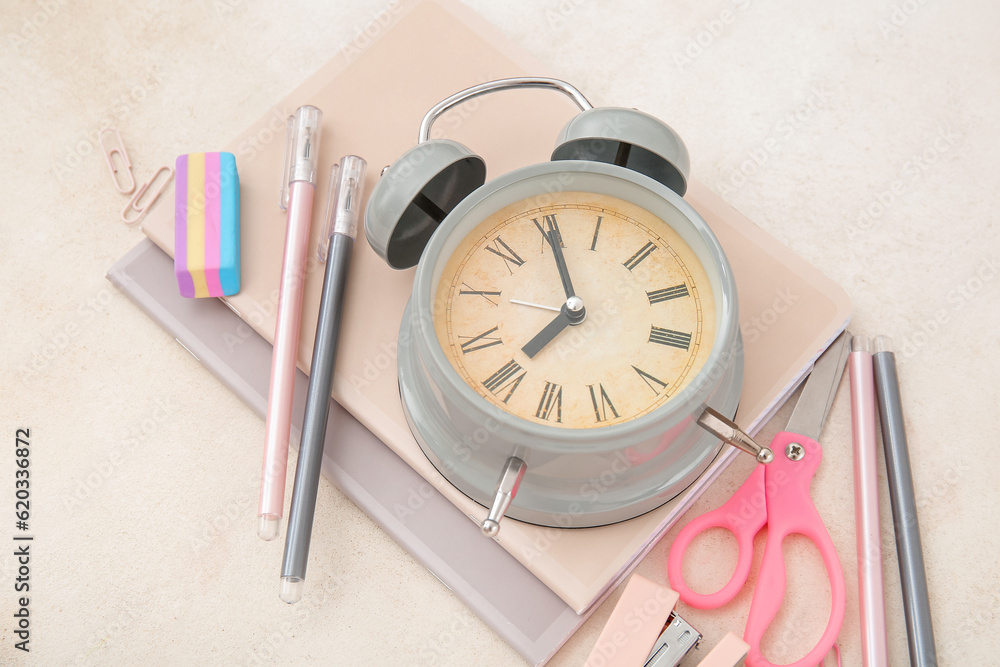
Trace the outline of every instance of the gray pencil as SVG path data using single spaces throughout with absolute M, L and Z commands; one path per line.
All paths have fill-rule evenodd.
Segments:
M 356 236 L 366 164 L 364 160 L 356 156 L 347 156 L 331 169 L 326 231 L 320 244 L 319 257 L 327 262 L 317 324 L 298 460 L 290 509 L 282 567 L 280 597 L 286 604 L 300 601 L 303 593 L 324 448 L 339 334 L 350 258 Z
M 916 504 L 903 418 L 895 358 L 889 337 L 881 336 L 876 338 L 873 359 L 877 401 L 879 409 L 901 582 L 911 664 L 916 667 L 935 667 L 937 663 L 925 570 L 920 537 Z

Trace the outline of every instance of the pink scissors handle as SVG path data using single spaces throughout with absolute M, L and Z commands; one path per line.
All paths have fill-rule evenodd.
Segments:
M 700 516 L 693 520 L 682 529 L 671 547 L 668 559 L 668 576 L 672 587 L 686 604 L 702 609 L 710 609 L 722 606 L 732 600 L 746 583 L 753 559 L 753 538 L 767 522 L 767 501 L 765 497 L 765 465 L 759 464 L 745 482 L 723 506 Z M 686 584 L 683 578 L 682 566 L 684 554 L 695 537 L 712 528 L 724 528 L 733 533 L 738 543 L 738 561 L 734 572 L 728 583 L 715 593 L 703 594 L 692 591 Z
M 751 667 L 775 667 L 761 655 L 760 641 L 780 608 L 786 588 L 786 577 L 782 546 L 785 537 L 792 534 L 801 534 L 813 541 L 821 555 L 830 581 L 832 604 L 828 624 L 818 643 L 809 653 L 787 667 L 812 667 L 820 663 L 836 641 L 842 625 L 845 608 L 845 584 L 840 562 L 831 538 L 810 496 L 810 483 L 822 459 L 822 448 L 816 441 L 791 432 L 782 432 L 776 435 L 771 446 L 776 458 L 767 467 L 766 484 L 768 511 L 767 521 L 768 533 L 764 554 L 743 638 L 751 646 L 746 663 Z M 795 444 L 801 448 L 794 448 L 791 457 L 787 454 L 789 446 Z

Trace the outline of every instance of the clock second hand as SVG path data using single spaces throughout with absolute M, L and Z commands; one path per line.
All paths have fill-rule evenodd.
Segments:
M 514 304 L 532 307 L 551 311 L 556 312 L 561 312 L 561 308 L 557 307 L 548 306 L 524 301 L 515 299 L 509 299 L 510 302 Z

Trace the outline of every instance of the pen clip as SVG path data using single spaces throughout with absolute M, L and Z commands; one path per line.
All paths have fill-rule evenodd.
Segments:
M 330 240 L 332 234 L 334 217 L 336 217 L 336 200 L 339 188 L 339 177 L 340 166 L 338 162 L 332 165 L 330 172 L 327 196 L 327 204 L 324 222 L 323 230 L 317 246 L 317 257 L 320 262 L 325 262 L 328 255 Z
M 122 211 L 121 216 L 122 221 L 129 225 L 135 224 L 145 215 L 148 210 L 157 200 L 172 179 L 175 170 L 171 167 L 163 166 L 152 175 L 149 180 L 140 186 Z M 166 172 L 167 176 L 160 187 L 150 195 L 146 202 L 140 207 L 138 204 L 139 200 L 145 195 L 152 184 L 159 176 L 162 172 Z M 135 218 L 129 218 L 131 212 L 136 212 Z
M 122 138 L 115 127 L 106 127 L 99 131 L 99 141 L 116 189 L 122 194 L 128 195 L 134 191 L 136 184 L 129 159 Z M 117 153 L 125 173 L 128 177 L 129 185 L 124 185 L 119 177 L 119 167 L 115 165 L 114 157 Z M 117 145 L 108 149 L 104 142 L 103 137 L 106 132 L 113 133 L 117 140 Z
M 289 115 L 286 121 L 286 136 L 284 156 L 279 195 L 279 206 L 282 211 L 287 210 L 289 194 L 289 178 L 292 150 L 292 131 L 294 120 L 294 115 Z
M 361 198 L 367 166 L 366 160 L 354 155 L 347 155 L 331 167 L 324 228 L 318 244 L 317 257 L 320 262 L 325 262 L 328 256 L 330 240 L 334 233 L 341 233 L 356 239 L 358 223 L 361 211 Z

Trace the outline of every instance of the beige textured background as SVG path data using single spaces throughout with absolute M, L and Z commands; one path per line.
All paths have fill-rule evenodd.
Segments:
M 46 2 L 6 3 L 0 13 L 0 111 L 4 120 L 0 279 L 4 288 L 0 354 L 0 428 L 6 440 L 0 462 L 0 540 L 13 542 L 13 431 L 32 428 L 32 655 L 12 651 L 14 549 L 0 549 L 0 661 L 33 664 L 441 664 L 520 664 L 519 657 L 328 482 L 322 485 L 314 543 L 324 554 L 310 566 L 311 594 L 297 608 L 286 607 L 275 596 L 282 543 L 263 544 L 253 534 L 263 423 L 103 278 L 105 270 L 142 238 L 117 220 L 124 199 L 113 190 L 96 142 L 97 129 L 111 121 L 123 134 L 139 181 L 183 152 L 217 146 L 251 123 L 344 46 L 362 49 L 396 5 L 378 0 L 313 4 L 292 10 L 277 2 Z M 897 345 L 941 665 L 996 665 L 1000 589 L 998 521 L 997 368 L 1000 357 L 1000 230 L 997 225 L 1000 94 L 1000 7 L 984 0 L 798 1 L 635 2 L 619 8 L 592 0 L 493 3 L 477 0 L 467 3 L 518 44 L 601 104 L 639 107 L 668 121 L 688 142 L 694 176 L 844 286 L 855 303 L 854 331 L 894 336 Z M 845 665 L 860 664 L 848 393 L 844 383 L 824 435 L 826 458 L 812 489 L 841 554 L 848 586 L 848 610 L 841 638 Z M 882 496 L 891 664 L 906 664 L 906 645 L 888 504 Z M 721 611 L 684 613 L 714 643 L 727 628 L 740 632 L 749 602 L 748 593 Z M 579 665 L 593 644 L 617 593 L 556 656 L 555 665 Z M 747 475 L 749 463 L 735 464 L 693 511 L 717 507 Z M 794 609 L 769 639 L 777 654 L 819 633 L 796 625 Z M 637 570 L 662 583 L 669 535 Z M 786 415 L 779 415 L 762 437 L 779 430 Z

